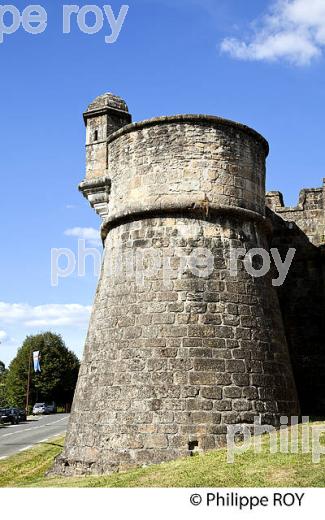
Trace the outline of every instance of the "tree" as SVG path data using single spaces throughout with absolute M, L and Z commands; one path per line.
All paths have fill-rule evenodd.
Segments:
M 6 370 L 5 365 L 1 360 L 0 362 L 0 377 L 5 374 Z
M 7 369 L 6 371 L 5 365 L 1 360 L 0 362 L 0 407 L 6 407 L 7 405 L 6 386 L 6 381 Z
M 7 397 L 11 406 L 25 407 L 26 401 L 26 397 L 29 363 L 31 367 L 31 371 L 29 399 L 30 404 L 37 402 L 54 402 L 58 405 L 64 405 L 72 402 L 75 387 L 77 380 L 79 368 L 79 361 L 75 354 L 67 349 L 61 336 L 50 332 L 46 332 L 32 336 L 27 336 L 22 346 L 18 351 L 16 356 L 10 364 L 6 380 L 6 387 Z M 40 351 L 41 357 L 41 372 L 35 373 L 32 364 L 32 351 Z

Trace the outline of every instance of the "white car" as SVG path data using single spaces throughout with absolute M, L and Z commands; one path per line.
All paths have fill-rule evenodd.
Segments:
M 36 403 L 33 408 L 33 415 L 47 414 L 56 413 L 56 407 L 55 403 L 50 404 L 42 403 Z
M 33 408 L 33 415 L 37 415 L 44 414 L 48 413 L 46 404 L 44 403 L 36 403 Z

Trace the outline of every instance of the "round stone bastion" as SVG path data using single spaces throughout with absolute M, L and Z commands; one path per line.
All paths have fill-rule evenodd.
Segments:
M 277 295 L 272 283 L 272 272 L 256 277 L 248 272 L 244 260 L 246 253 L 259 247 L 268 252 L 271 229 L 265 215 L 265 162 L 269 146 L 262 136 L 244 125 L 217 117 L 201 115 L 181 115 L 156 118 L 133 124 L 126 104 L 116 96 L 106 94 L 96 99 L 84 114 L 87 131 L 87 175 L 79 188 L 102 218 L 101 234 L 104 246 L 104 255 L 63 453 L 57 459 L 52 472 L 66 475 L 87 474 L 103 474 L 166 461 L 223 446 L 226 442 L 227 428 L 237 425 L 245 425 L 252 429 L 257 417 L 260 424 L 279 426 L 281 416 L 299 415 L 299 407 Z M 257 271 L 260 267 L 258 255 L 251 264 Z M 239 248 L 244 254 L 235 256 Z

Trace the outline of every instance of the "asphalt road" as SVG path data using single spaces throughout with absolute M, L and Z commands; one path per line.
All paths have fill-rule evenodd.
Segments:
M 17 425 L 11 425 L 0 428 L 0 460 L 2 460 L 13 454 L 26 450 L 40 443 L 45 442 L 54 437 L 64 434 L 68 425 L 69 414 L 55 414 L 49 415 L 41 416 L 35 420 L 31 420 Z

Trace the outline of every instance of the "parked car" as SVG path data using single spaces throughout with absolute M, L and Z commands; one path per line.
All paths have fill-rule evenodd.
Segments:
M 19 417 L 20 422 L 24 422 L 27 421 L 27 415 L 25 410 L 23 409 L 17 409 L 17 410 Z
M 46 404 L 44 403 L 36 403 L 33 408 L 33 415 L 39 415 L 47 413 L 46 410 Z
M 0 410 L 0 421 L 1 423 L 5 423 L 18 424 L 20 421 L 19 417 L 18 410 L 14 408 L 6 408 Z
M 36 415 L 47 414 L 56 413 L 56 406 L 54 402 L 52 404 L 40 403 L 36 403 L 33 408 L 33 414 Z
M 8 408 L 9 415 L 14 418 L 14 424 L 17 424 L 22 421 L 21 416 L 19 409 L 12 407 L 13 408 Z
M 0 424 L 4 424 L 2 423 L 7 422 L 6 420 L 7 418 L 6 410 L 1 408 L 0 411 Z
M 47 411 L 48 409 L 47 413 L 56 413 L 57 409 L 56 405 L 53 401 L 52 404 L 48 404 L 46 405 L 47 407 Z

